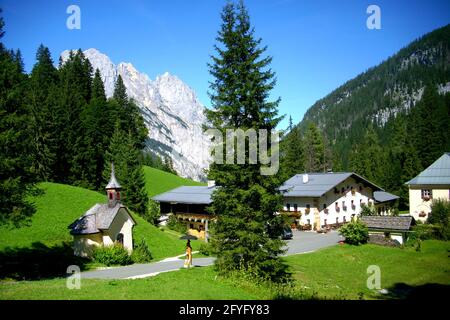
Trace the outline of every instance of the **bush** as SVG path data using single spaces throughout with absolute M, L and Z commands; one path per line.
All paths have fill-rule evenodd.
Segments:
M 212 254 L 212 250 L 211 246 L 207 243 L 202 243 L 199 248 L 199 253 L 203 255 L 208 256 L 211 254 Z
M 159 204 L 155 201 L 150 199 L 148 205 L 148 209 L 145 215 L 143 218 L 150 223 L 154 225 L 157 225 L 159 222 L 160 212 L 160 208 Z
M 377 213 L 374 207 L 375 206 L 361 205 L 361 216 L 372 216 L 377 215 Z
M 411 228 L 413 232 L 409 235 L 408 240 L 408 244 L 414 244 L 418 240 L 446 240 L 450 239 L 450 228 L 442 225 L 436 224 L 431 224 L 425 223 L 427 224 L 418 224 Z
M 138 243 L 140 244 L 136 245 L 131 255 L 131 258 L 134 263 L 143 263 L 150 262 L 153 258 L 150 250 L 144 238 Z
M 103 264 L 107 266 L 116 265 L 124 265 L 131 264 L 132 262 L 131 258 L 127 250 L 120 244 L 116 244 L 109 246 L 100 246 L 95 248 L 93 252 L 93 261 Z
M 349 244 L 356 245 L 362 244 L 367 242 L 369 238 L 368 229 L 366 225 L 358 220 L 359 221 L 353 221 L 349 223 L 346 224 L 339 229 L 339 233 L 343 236 L 345 237 L 345 242 Z
M 179 221 L 174 215 L 170 215 L 168 220 L 167 223 L 167 227 L 172 230 L 176 231 L 180 233 L 186 233 L 187 230 L 186 225 Z
M 431 213 L 429 219 L 428 217 L 428 222 L 432 224 L 439 224 L 445 226 L 443 227 L 447 227 L 449 224 L 450 206 L 450 202 L 446 200 L 442 199 L 435 199 L 437 200 L 433 200 L 431 207 Z

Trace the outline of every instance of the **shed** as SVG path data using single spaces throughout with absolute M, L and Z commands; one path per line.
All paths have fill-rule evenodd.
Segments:
M 391 237 L 392 239 L 397 240 L 402 244 L 407 240 L 407 236 L 410 231 L 411 233 L 411 227 L 416 223 L 412 216 L 362 216 L 361 221 L 366 224 L 369 230 L 369 233 L 383 233 L 387 236 Z

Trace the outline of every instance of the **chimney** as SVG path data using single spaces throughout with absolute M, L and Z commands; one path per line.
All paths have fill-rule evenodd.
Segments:
M 309 177 L 307 173 L 305 173 L 304 175 L 303 173 L 302 179 L 303 177 L 303 182 L 304 184 L 308 183 L 309 179 Z
M 208 180 L 207 183 L 208 188 L 211 188 L 215 186 L 215 181 L 213 180 Z

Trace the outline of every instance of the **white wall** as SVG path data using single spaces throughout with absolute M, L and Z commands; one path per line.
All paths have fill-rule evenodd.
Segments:
M 112 245 L 116 241 L 118 233 L 122 233 L 124 235 L 123 242 L 125 248 L 130 252 L 132 251 L 133 247 L 133 242 L 132 229 L 134 224 L 131 218 L 125 209 L 121 208 L 117 214 L 111 225 L 109 230 L 105 230 L 103 236 L 103 245 Z
M 373 201 L 373 190 L 369 187 L 364 187 L 363 183 L 358 183 L 351 177 L 336 186 L 339 193 L 335 195 L 334 188 L 320 198 L 292 197 L 285 197 L 283 200 L 285 212 L 287 209 L 286 203 L 290 203 L 290 211 L 294 211 L 294 204 L 298 204 L 298 209 L 302 214 L 300 220 L 300 224 L 307 224 L 309 219 L 310 224 L 314 224 L 314 214 L 315 210 L 319 210 L 320 222 L 321 226 L 325 224 L 325 219 L 327 220 L 327 224 L 335 224 L 338 217 L 338 223 L 342 223 L 345 215 L 347 222 L 351 221 L 353 213 L 356 216 L 360 215 L 361 207 L 360 203 L 362 202 L 368 205 L 368 201 Z M 310 204 L 311 208 L 309 215 L 305 215 L 306 204 Z M 342 201 L 344 201 L 347 207 L 347 211 L 344 211 L 342 207 Z M 323 206 L 326 203 L 328 210 L 328 214 L 324 213 Z M 339 204 L 340 210 L 339 212 L 336 211 L 335 206 L 336 202 Z M 355 187 L 355 193 L 353 196 L 351 192 L 351 187 Z M 351 200 L 353 200 L 355 205 L 354 211 L 351 206 Z M 342 195 L 341 190 L 344 186 L 345 191 Z M 363 186 L 363 189 L 360 191 L 358 186 Z
M 437 199 L 437 198 L 449 200 L 450 189 L 450 185 L 432 186 L 434 185 L 415 185 L 409 187 L 409 205 L 410 213 L 416 220 L 420 220 L 425 221 L 428 217 L 431 211 L 431 207 L 432 199 Z M 432 197 L 433 198 L 427 201 L 423 200 L 421 190 L 426 189 L 432 190 Z M 426 217 L 419 217 L 419 215 L 422 211 L 426 213 Z

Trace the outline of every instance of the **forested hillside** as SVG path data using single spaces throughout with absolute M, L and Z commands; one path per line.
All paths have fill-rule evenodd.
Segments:
M 379 65 L 370 69 L 346 83 L 315 103 L 306 113 L 303 120 L 291 130 L 284 140 L 282 168 L 290 167 L 289 171 L 301 171 L 351 170 L 363 175 L 390 191 L 402 196 L 402 206 L 406 205 L 407 195 L 404 183 L 430 164 L 446 151 L 450 150 L 450 49 L 450 24 L 428 34 L 413 42 Z M 296 151 L 296 156 L 288 155 L 300 145 L 304 147 Z M 311 168 L 311 158 L 316 164 Z M 312 132 L 318 137 L 311 137 Z

